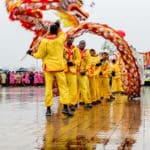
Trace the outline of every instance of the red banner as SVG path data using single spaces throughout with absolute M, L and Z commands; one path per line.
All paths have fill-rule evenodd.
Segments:
M 142 54 L 144 57 L 144 67 L 150 66 L 150 50 L 149 52 L 139 53 Z

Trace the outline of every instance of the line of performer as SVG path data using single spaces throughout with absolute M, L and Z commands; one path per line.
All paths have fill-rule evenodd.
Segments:
M 73 45 L 74 39 L 72 35 L 67 35 L 60 30 L 60 26 L 59 22 L 57 22 L 50 26 L 49 33 L 46 37 L 42 39 L 39 46 L 36 51 L 30 50 L 27 51 L 27 54 L 31 55 L 37 59 L 42 59 L 42 65 L 44 73 L 45 81 L 45 105 L 47 109 L 46 116 L 50 116 L 52 114 L 51 109 L 52 104 L 53 106 L 53 95 L 52 91 L 54 78 L 56 78 L 58 86 L 60 98 L 60 102 L 63 106 L 62 113 L 63 113 L 69 116 L 74 116 L 73 112 L 77 107 L 78 104 L 83 105 L 84 103 L 84 108 L 88 110 L 92 108 L 92 105 L 99 104 L 102 100 L 106 100 L 108 102 L 112 102 L 114 99 L 112 93 L 117 92 L 123 92 L 120 68 L 118 62 L 114 59 L 110 62 L 109 58 L 109 54 L 107 50 L 103 51 L 99 54 L 96 53 L 96 50 L 86 48 L 86 40 L 81 40 L 77 46 Z M 110 78 L 111 79 L 111 86 L 110 83 Z

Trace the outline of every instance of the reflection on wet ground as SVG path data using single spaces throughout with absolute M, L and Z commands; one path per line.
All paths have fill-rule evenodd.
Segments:
M 84 110 L 83 106 L 78 107 L 75 113 L 74 117 L 68 117 L 64 116 L 61 112 L 61 105 L 58 108 L 59 98 L 54 98 L 54 105 L 52 109 L 53 113 L 52 117 L 45 117 L 45 109 L 43 101 L 44 95 L 44 87 L 21 87 L 17 88 L 0 88 L 0 150 L 70 150 L 116 150 L 120 149 L 135 150 L 149 150 L 150 144 L 149 140 L 150 138 L 150 103 L 149 99 L 150 87 L 143 87 L 141 91 L 141 104 L 133 103 L 127 103 L 127 97 L 123 95 L 115 95 L 116 99 L 114 102 L 110 103 L 103 101 L 102 104 L 96 105 L 90 110 Z

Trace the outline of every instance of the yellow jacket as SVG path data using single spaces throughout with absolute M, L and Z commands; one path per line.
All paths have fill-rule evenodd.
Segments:
M 92 77 L 98 74 L 97 69 L 98 71 L 98 66 L 97 68 L 96 64 L 99 63 L 99 57 L 97 56 L 93 56 L 95 57 L 91 56 L 91 67 L 89 69 L 88 73 L 89 77 Z
M 108 60 L 105 61 L 101 63 L 103 64 L 99 67 L 99 72 L 102 72 L 102 75 L 99 77 L 105 77 L 103 78 L 108 77 L 110 77 L 111 73 L 111 68 L 110 64 Z
M 77 68 L 80 64 L 81 59 L 79 49 L 76 47 L 72 45 L 71 48 L 68 48 L 66 44 L 64 47 L 64 52 L 65 66 L 65 72 L 69 72 L 75 74 L 77 73 Z M 69 61 L 73 62 L 74 65 L 72 66 L 67 66 L 67 61 Z
M 111 70 L 115 72 L 115 76 L 113 76 L 114 79 L 121 78 L 121 74 L 120 67 L 118 63 L 114 64 L 111 65 Z
M 33 56 L 34 57 L 38 59 L 42 59 L 42 65 L 44 70 L 50 72 L 52 72 L 63 71 L 65 68 L 63 56 L 64 48 L 64 43 L 66 38 L 64 33 L 61 34 L 57 36 L 51 35 L 46 38 L 42 39 L 38 49 L 37 52 L 32 54 Z
M 80 72 L 84 70 L 88 70 L 87 71 L 90 69 L 91 65 L 91 57 L 89 51 L 90 50 L 83 50 L 81 51 L 80 49 L 81 63 L 80 61 L 79 72 Z

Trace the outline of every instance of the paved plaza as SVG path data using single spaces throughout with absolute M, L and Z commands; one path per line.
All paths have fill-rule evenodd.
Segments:
M 124 95 L 119 95 L 119 94 L 115 96 L 116 100 L 112 103 L 108 103 L 104 101 L 101 104 L 93 106 L 92 110 L 85 110 L 83 106 L 79 106 L 75 112 L 74 117 L 68 117 L 62 114 L 61 111 L 62 107 L 59 103 L 59 97 L 54 98 L 54 104 L 52 109 L 53 113 L 51 117 L 45 117 L 44 96 L 44 87 L 14 87 L 16 88 L 8 87 L 0 87 L 0 150 L 117 150 L 123 147 L 129 150 L 149 150 L 150 144 L 149 140 L 150 138 L 150 100 L 149 95 L 150 91 L 150 87 L 142 87 L 141 92 L 141 102 L 127 103 L 127 97 Z

